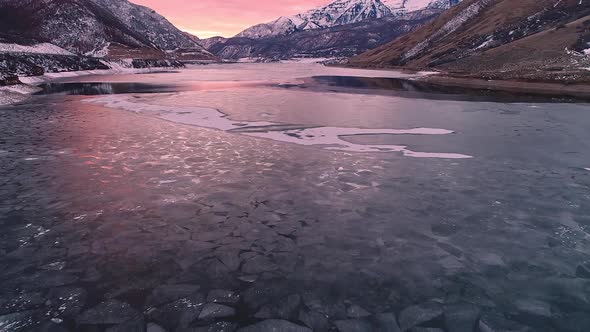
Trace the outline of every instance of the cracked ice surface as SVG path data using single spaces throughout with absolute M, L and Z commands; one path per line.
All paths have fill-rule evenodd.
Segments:
M 383 329 L 454 331 L 479 325 L 480 330 L 542 331 L 589 331 L 590 243 L 590 176 L 579 176 L 590 159 L 588 106 L 584 104 L 525 104 L 441 101 L 377 97 L 366 94 L 314 94 L 267 88 L 234 88 L 175 94 L 132 95 L 132 99 L 106 99 L 125 102 L 130 111 L 120 111 L 79 96 L 34 96 L 31 102 L 0 108 L 0 239 L 0 325 L 8 330 L 133 331 L 156 330 L 274 330 L 329 331 L 337 328 L 369 331 Z M 461 151 L 478 157 L 468 160 L 401 158 L 393 153 L 357 153 L 327 150 L 337 146 L 408 146 L 421 151 Z M 166 113 L 209 124 L 212 129 L 159 119 Z M 257 139 L 247 135 L 268 132 L 302 142 L 290 145 L 275 139 Z M 322 149 L 303 145 L 325 139 Z M 142 104 L 153 106 L 143 113 Z

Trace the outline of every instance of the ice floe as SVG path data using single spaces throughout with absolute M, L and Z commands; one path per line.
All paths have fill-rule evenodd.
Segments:
M 400 152 L 409 157 L 428 158 L 465 159 L 472 157 L 467 155 L 450 153 L 436 153 L 418 152 L 409 150 L 407 146 L 401 145 L 372 145 L 356 144 L 342 140 L 342 137 L 358 135 L 380 135 L 384 134 L 395 135 L 444 135 L 453 133 L 453 131 L 443 129 L 429 128 L 397 129 L 367 129 L 351 128 L 329 127 L 319 127 L 315 128 L 306 128 L 293 130 L 275 131 L 245 132 L 246 135 L 303 145 L 317 145 L 322 146 L 327 149 L 354 152 Z
M 163 106 L 143 103 L 131 102 L 129 96 L 117 95 L 109 95 L 107 96 L 93 98 L 87 101 L 94 103 L 102 104 L 108 107 L 144 114 L 153 115 L 168 121 L 185 124 L 214 129 L 229 130 L 251 126 L 267 126 L 275 124 L 270 122 L 242 122 L 230 120 L 227 115 L 213 108 L 203 107 L 179 107 Z

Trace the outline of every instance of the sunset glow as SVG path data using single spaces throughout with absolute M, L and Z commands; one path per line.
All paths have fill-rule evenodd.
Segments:
M 295 14 L 328 3 L 326 0 L 284 0 L 280 1 L 268 0 L 247 1 L 239 0 L 228 0 L 223 2 L 215 0 L 202 0 L 190 2 L 182 0 L 133 0 L 132 2 L 150 7 L 164 16 L 179 28 L 203 38 L 218 36 L 230 37 L 251 26 L 260 23 L 270 21 L 284 15 Z

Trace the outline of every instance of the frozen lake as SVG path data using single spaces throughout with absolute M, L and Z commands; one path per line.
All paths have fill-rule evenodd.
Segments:
M 443 87 L 410 81 L 421 74 L 330 68 L 315 64 L 239 64 L 204 66 L 170 72 L 71 78 L 47 84 L 44 93 L 20 104 L 0 108 L 0 331 L 41 330 L 137 331 L 153 321 L 170 331 L 231 331 L 255 324 L 253 331 L 279 330 L 354 331 L 451 331 L 590 331 L 590 107 L 585 103 L 549 96 L 524 95 Z

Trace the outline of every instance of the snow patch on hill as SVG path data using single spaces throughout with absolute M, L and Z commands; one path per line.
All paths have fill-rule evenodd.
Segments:
M 62 48 L 57 46 L 50 43 L 42 43 L 34 45 L 22 45 L 11 43 L 0 43 L 0 53 L 24 53 L 43 54 L 66 55 L 74 55 L 74 54 Z
M 85 56 L 101 58 L 105 57 L 108 55 L 108 51 L 111 44 L 112 43 L 108 42 L 103 46 L 98 48 L 92 51 L 86 53 Z

